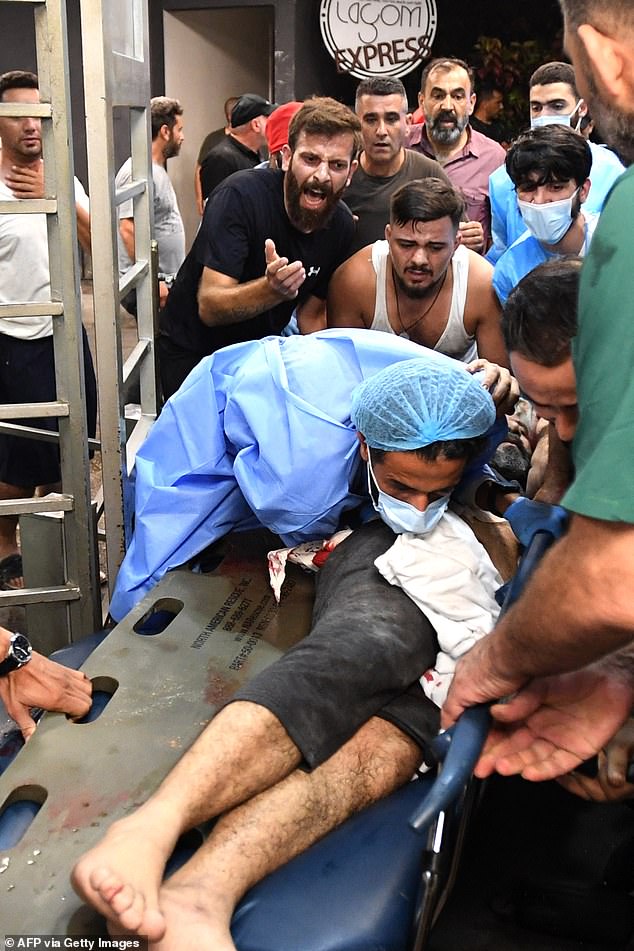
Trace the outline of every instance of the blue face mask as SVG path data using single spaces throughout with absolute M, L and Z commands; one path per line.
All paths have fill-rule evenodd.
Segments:
M 557 244 L 564 236 L 571 226 L 573 220 L 572 215 L 572 204 L 580 189 L 578 187 L 573 194 L 568 198 L 558 201 L 539 204 L 518 199 L 518 205 L 522 219 L 533 236 L 539 241 L 549 245 Z
M 573 126 L 572 120 L 582 101 L 580 98 L 570 114 L 554 114 L 542 115 L 531 119 L 531 128 L 537 128 L 546 126 L 552 124 L 561 124 Z M 583 117 L 579 116 L 573 130 L 579 132 L 582 118 Z
M 425 510 L 421 511 L 411 504 L 395 498 L 384 492 L 379 486 L 373 471 L 370 455 L 370 450 L 368 446 L 368 487 L 373 506 L 382 519 L 396 534 L 409 533 L 420 535 L 425 535 L 431 532 L 446 511 L 450 498 L 450 494 L 444 495 L 429 504 Z M 372 487 L 373 483 L 378 493 L 378 498 L 375 503 Z

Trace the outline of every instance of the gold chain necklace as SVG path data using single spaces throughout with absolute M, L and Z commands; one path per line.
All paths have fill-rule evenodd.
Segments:
M 402 332 L 407 334 L 424 319 L 431 310 L 437 301 L 442 290 L 446 279 L 448 268 L 445 271 L 432 301 L 423 313 L 419 316 L 406 328 L 403 322 L 400 311 L 398 288 L 395 279 L 393 265 L 390 261 L 392 279 L 395 295 L 396 307 L 398 320 L 401 327 Z

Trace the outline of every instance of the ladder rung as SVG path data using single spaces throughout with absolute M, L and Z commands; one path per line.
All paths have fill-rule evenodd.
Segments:
M 57 200 L 53 198 L 45 198 L 41 199 L 21 199 L 18 201 L 0 201 L 0 215 L 5 214 L 31 214 L 36 213 L 55 214 L 57 211 Z
M 151 429 L 155 421 L 155 417 L 149 414 L 143 414 L 136 423 L 126 444 L 126 463 L 128 475 L 131 474 L 134 466 L 137 452 L 145 440 Z
M 17 319 L 22 317 L 41 316 L 59 316 L 64 313 L 62 301 L 44 301 L 42 302 L 31 302 L 4 304 L 0 304 L 0 318 Z
M 149 351 L 150 343 L 147 339 L 142 339 L 137 343 L 125 362 L 123 368 L 122 375 L 124 384 L 128 380 L 135 367 L 138 366 L 145 354 Z
M 62 586 L 26 588 L 0 591 L 0 605 L 59 602 L 79 600 L 80 590 L 77 586 L 69 584 Z
M 147 181 L 143 179 L 133 181 L 122 188 L 115 191 L 115 204 L 119 205 L 135 197 L 144 193 L 147 189 Z
M 148 264 L 147 260 L 140 259 L 135 262 L 128 268 L 120 279 L 119 284 L 119 291 L 120 297 L 125 296 L 131 288 L 137 284 L 142 276 L 148 273 Z
M 19 425 L 8 422 L 0 422 L 0 433 L 7 435 L 11 435 L 20 438 L 29 438 L 38 441 L 52 444 L 59 443 L 59 433 L 51 430 Z
M 32 403 L 0 404 L 0 420 L 27 419 L 32 418 L 65 417 L 69 415 L 69 407 L 66 402 L 56 401 Z
M 31 117 L 50 118 L 52 115 L 52 108 L 50 103 L 22 103 L 12 102 L 10 103 L 0 103 L 0 117 Z M 43 0 L 20 0 L 20 2 L 43 2 Z M 2 0 L 2 2 L 10 2 L 10 0 Z
M 74 506 L 74 501 L 73 497 L 67 494 L 56 494 L 54 498 L 47 497 L 26 499 L 10 500 L 0 500 L 0 515 L 21 515 L 46 512 L 72 511 Z

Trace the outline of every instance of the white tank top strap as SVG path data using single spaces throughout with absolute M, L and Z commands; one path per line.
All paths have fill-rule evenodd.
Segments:
M 390 323 L 387 310 L 387 264 L 389 257 L 389 246 L 387 240 L 378 240 L 372 246 L 372 262 L 376 277 L 375 307 L 373 321 L 370 329 L 395 334 Z
M 446 327 L 433 349 L 466 362 L 477 358 L 477 349 L 474 337 L 467 334 L 464 325 L 464 315 L 467 295 L 469 271 L 469 253 L 466 247 L 459 245 L 452 257 L 452 265 L 453 286 L 451 304 Z

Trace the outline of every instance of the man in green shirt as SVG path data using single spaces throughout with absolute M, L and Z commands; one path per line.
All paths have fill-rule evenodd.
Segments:
M 444 710 L 443 724 L 448 725 L 470 704 L 502 698 L 519 691 L 508 703 L 492 707 L 494 717 L 505 724 L 505 734 L 493 731 L 477 774 L 521 772 L 526 779 L 541 780 L 564 774 L 601 749 L 628 716 L 634 700 L 634 500 L 630 483 L 634 456 L 634 430 L 632 426 L 634 339 L 631 329 L 634 274 L 631 235 L 634 218 L 634 169 L 628 170 L 615 185 L 605 207 L 581 280 L 578 333 L 573 352 L 578 388 L 579 420 L 573 447 L 576 476 L 562 503 L 572 512 L 568 534 L 548 553 L 522 598 L 487 638 L 483 639 L 459 664 Z M 565 22 L 565 44 L 574 64 L 580 90 L 604 136 L 626 164 L 634 162 L 634 6 L 621 0 L 560 0 Z

